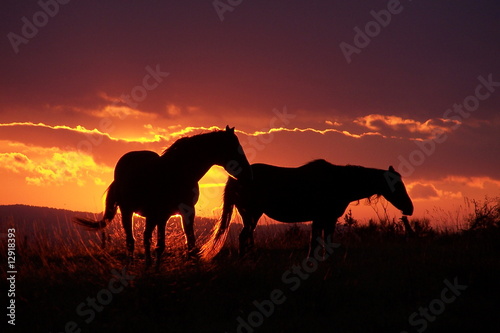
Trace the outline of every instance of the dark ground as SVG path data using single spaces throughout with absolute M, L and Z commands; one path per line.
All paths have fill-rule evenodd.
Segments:
M 182 235 L 172 241 L 160 271 L 144 270 L 141 242 L 138 238 L 138 259 L 124 272 L 125 260 L 122 239 L 111 243 L 107 251 L 100 250 L 98 245 L 82 245 L 80 250 L 62 245 L 51 239 L 49 244 L 19 240 L 16 259 L 16 332 L 403 332 L 491 332 L 498 324 L 500 288 L 500 231 L 495 229 L 443 234 L 432 233 L 408 240 L 402 233 L 382 231 L 378 228 L 358 228 L 335 241 L 341 244 L 326 261 L 311 266 L 302 265 L 307 253 L 308 227 L 261 227 L 257 236 L 256 251 L 246 259 L 240 260 L 236 252 L 236 233 L 239 226 L 235 225 L 233 235 L 219 256 L 210 262 L 189 261 L 183 256 Z M 2 274 L 5 274 L 6 251 L 2 246 Z M 2 295 L 8 287 L 2 277 Z M 122 275 L 122 280 L 118 279 L 114 275 Z

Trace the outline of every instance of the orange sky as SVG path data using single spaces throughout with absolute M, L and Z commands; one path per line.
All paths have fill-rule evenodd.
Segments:
M 96 212 L 101 212 L 103 205 L 103 193 L 112 180 L 114 164 L 121 155 L 130 150 L 149 149 L 159 152 L 179 136 L 205 132 L 209 128 L 178 128 L 170 133 L 171 138 L 165 134 L 167 129 L 152 129 L 144 123 L 145 131 L 141 137 L 124 136 L 117 138 L 98 131 L 93 132 L 82 128 L 56 127 L 39 124 L 22 123 L 2 127 L 14 130 L 11 139 L 1 138 L 0 143 L 2 165 L 0 175 L 4 189 L 0 198 L 2 204 L 20 203 Z M 250 133 L 241 131 L 237 133 L 250 161 L 287 166 L 296 166 L 316 158 L 324 158 L 339 164 L 351 163 L 380 168 L 404 166 L 398 158 L 410 155 L 401 154 L 396 157 L 393 149 L 381 149 L 374 151 L 377 147 L 400 146 L 406 147 L 405 153 L 414 151 L 416 137 L 400 137 L 386 136 L 370 127 L 370 132 L 356 132 L 328 127 L 326 123 L 322 130 L 307 128 L 278 128 Z M 404 179 L 415 206 L 415 216 L 419 217 L 436 215 L 436 210 L 455 211 L 465 204 L 464 199 L 481 198 L 487 195 L 496 196 L 500 189 L 500 180 L 486 176 L 447 175 L 443 177 L 426 177 L 425 164 L 433 164 L 431 155 L 421 166 L 414 166 L 415 170 Z M 201 216 L 218 217 L 224 183 L 227 179 L 227 173 L 220 167 L 213 167 L 201 181 L 201 194 L 197 208 Z M 372 207 L 363 202 L 351 206 L 354 216 L 360 219 L 375 218 L 383 212 L 382 204 Z M 390 217 L 400 217 L 395 209 L 389 208 Z M 45 145 L 44 141 L 61 142 L 61 146 Z M 420 135 L 425 136 L 428 130 L 422 127 Z M 73 141 L 75 145 L 66 145 Z
M 313 159 L 323 158 L 335 164 L 352 164 L 378 168 L 393 166 L 400 171 L 415 205 L 415 217 L 432 216 L 437 211 L 458 211 L 467 199 L 500 196 L 500 116 L 499 22 L 493 13 L 498 12 L 498 3 L 486 1 L 480 5 L 448 3 L 403 2 L 403 11 L 362 46 L 353 29 L 374 20 L 371 10 L 384 10 L 387 1 L 363 3 L 246 2 L 224 14 L 224 21 L 209 2 L 194 4 L 173 3 L 151 4 L 88 1 L 61 5 L 57 14 L 38 28 L 36 35 L 26 38 L 22 17 L 32 18 L 41 9 L 36 2 L 29 4 L 9 3 L 2 12 L 1 29 L 5 37 L 2 43 L 0 125 L 0 204 L 26 204 L 98 212 L 102 210 L 103 193 L 111 181 L 115 163 L 126 151 L 147 149 L 160 152 L 180 137 L 202 133 L 228 125 L 236 127 L 237 134 L 251 163 L 260 162 L 285 166 L 299 166 Z M 199 215 L 216 217 L 227 175 L 221 168 L 213 168 L 201 182 L 202 191 L 198 209 Z M 355 218 L 365 219 L 377 217 L 374 209 L 361 203 L 351 208 Z M 348 62 L 340 46 L 343 42 L 358 47 Z M 21 43 L 12 42 L 14 34 L 26 39 Z

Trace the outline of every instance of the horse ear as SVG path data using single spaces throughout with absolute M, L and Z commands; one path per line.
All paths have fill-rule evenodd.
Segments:
M 236 128 L 232 127 L 234 128 L 230 128 L 227 124 L 225 129 L 226 131 L 226 132 L 230 133 L 234 133 L 234 129 Z
M 391 167 L 390 165 L 389 170 L 391 172 L 395 172 L 395 170 L 392 165 Z

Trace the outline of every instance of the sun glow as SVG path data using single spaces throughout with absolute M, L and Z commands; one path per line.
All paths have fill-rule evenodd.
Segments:
M 212 217 L 214 217 L 214 210 L 215 210 L 222 205 L 223 191 L 229 175 L 221 166 L 213 166 L 199 182 L 200 192 L 199 199 L 195 207 L 197 215 Z

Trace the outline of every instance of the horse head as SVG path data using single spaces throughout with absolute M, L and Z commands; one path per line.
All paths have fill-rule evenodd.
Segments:
M 380 194 L 393 205 L 398 209 L 402 211 L 403 215 L 412 215 L 414 209 L 413 204 L 406 190 L 405 186 L 403 182 L 400 174 L 394 170 L 394 169 L 391 165 L 388 170 L 384 171 L 384 175 L 385 181 L 382 187 L 383 189 Z
M 225 130 L 220 132 L 222 139 L 219 144 L 218 154 L 216 163 L 221 166 L 233 177 L 237 179 L 252 179 L 252 170 L 241 145 L 235 133 L 235 127 L 231 128 L 226 126 Z

